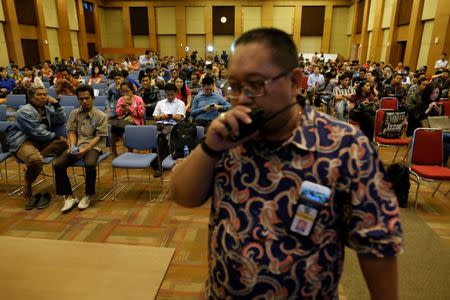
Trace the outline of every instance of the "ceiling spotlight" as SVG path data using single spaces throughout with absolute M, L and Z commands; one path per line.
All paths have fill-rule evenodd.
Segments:
M 224 15 L 223 18 L 222 16 L 220 20 L 221 22 L 222 23 L 226 23 L 227 21 L 227 19 Z
M 214 49 L 212 45 L 208 45 L 207 50 L 210 52 L 212 52 Z

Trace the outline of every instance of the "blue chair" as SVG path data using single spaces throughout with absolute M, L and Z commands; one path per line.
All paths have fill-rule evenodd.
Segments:
M 63 106 L 72 106 L 76 108 L 79 108 L 80 106 L 77 96 L 69 95 L 61 95 L 60 98 L 60 104 Z
M 173 159 L 171 154 L 169 154 L 162 162 L 162 169 L 164 170 L 168 170 L 172 169 L 175 163 L 175 160 Z M 196 126 L 197 130 L 197 136 L 199 140 L 203 138 L 204 136 L 204 127 L 202 126 Z M 193 150 L 192 148 L 191 150 Z
M 50 82 L 47 81 L 43 81 L 43 83 L 44 87 L 48 89 L 49 87 L 50 89 Z
M 69 118 L 70 114 L 75 108 L 74 106 L 62 106 L 67 118 Z
M 7 117 L 12 117 L 16 115 L 16 111 L 22 106 L 26 104 L 26 95 L 22 94 L 10 94 L 7 96 L 6 105 L 6 106 L 12 109 L 14 111 L 7 111 L 6 114 Z
M 13 154 L 7 151 L 5 152 L 2 151 L 2 146 L 0 143 L 0 163 L 4 163 L 5 176 L 3 176 L 3 174 L 0 168 L 0 175 L 5 181 L 6 186 L 8 186 L 8 176 L 7 163 L 7 159 Z M 1 121 L 0 124 L 0 132 L 4 132 L 8 126 L 12 124 L 12 122 Z
M 100 96 L 96 96 L 94 100 L 94 106 L 100 106 L 105 107 L 105 103 L 106 103 L 107 96 L 103 96 L 104 95 Z M 103 108 L 102 112 L 104 110 Z
M 55 88 L 53 87 L 55 86 L 52 86 L 47 89 L 47 94 L 52 97 L 54 98 L 58 98 L 58 95 Z
M 0 105 L 0 121 L 7 121 L 7 106 L 5 105 Z
M 151 150 L 157 148 L 157 127 L 153 125 L 142 125 L 138 126 L 134 125 L 129 125 L 125 127 L 124 140 L 124 147 L 140 150 Z M 115 189 L 118 185 L 118 179 L 116 175 L 116 169 L 127 169 L 127 183 L 130 180 L 128 172 L 129 169 L 147 169 L 150 171 L 152 162 L 158 159 L 157 153 L 139 153 L 125 152 L 112 161 L 113 177 L 115 185 L 113 189 Z M 113 200 L 126 186 L 125 184 L 113 197 Z M 161 183 L 161 191 L 163 182 L 162 177 L 160 177 Z M 148 173 L 150 181 L 150 172 Z

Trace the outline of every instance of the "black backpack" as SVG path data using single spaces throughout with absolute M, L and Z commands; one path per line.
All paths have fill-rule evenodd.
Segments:
M 170 133 L 170 143 L 169 147 L 170 149 L 170 153 L 173 159 L 184 158 L 184 147 L 187 145 L 190 153 L 199 143 L 199 140 L 197 134 L 197 128 L 193 123 L 186 119 L 184 119 L 173 126 Z
M 401 163 L 394 163 L 389 166 L 386 171 L 388 178 L 392 184 L 393 189 L 398 199 L 399 206 L 405 208 L 403 207 L 407 207 L 410 187 L 409 174 L 409 170 L 407 166 Z

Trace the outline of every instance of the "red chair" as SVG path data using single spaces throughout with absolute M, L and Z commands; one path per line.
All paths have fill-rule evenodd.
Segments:
M 393 161 L 395 160 L 399 151 L 400 147 L 406 147 L 407 151 L 403 159 L 403 162 L 406 158 L 409 150 L 409 140 L 406 138 L 386 138 L 380 136 L 384 117 L 384 113 L 389 110 L 383 109 L 378 109 L 375 115 L 374 137 L 373 140 L 376 146 L 377 153 L 380 147 L 397 147 Z
M 450 103 L 449 99 L 443 99 L 441 98 L 439 102 L 439 104 L 441 104 L 444 111 L 444 115 L 446 116 L 450 116 Z
M 450 181 L 450 169 L 443 166 L 443 137 L 441 129 L 425 128 L 417 128 L 414 132 L 411 149 L 411 153 L 409 161 L 409 170 L 411 175 L 415 175 L 410 177 L 417 185 L 414 208 L 417 208 L 418 198 L 418 193 L 421 181 L 439 182 L 439 184 L 431 196 L 434 196 L 441 183 L 444 182 Z
M 398 104 L 399 106 L 398 99 L 394 97 L 383 97 L 380 102 L 380 109 L 387 109 L 398 110 Z

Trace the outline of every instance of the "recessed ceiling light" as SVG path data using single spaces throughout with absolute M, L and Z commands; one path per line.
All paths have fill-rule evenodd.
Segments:
M 221 22 L 222 23 L 226 23 L 227 22 L 227 18 L 223 16 L 223 18 L 222 16 L 220 20 Z

